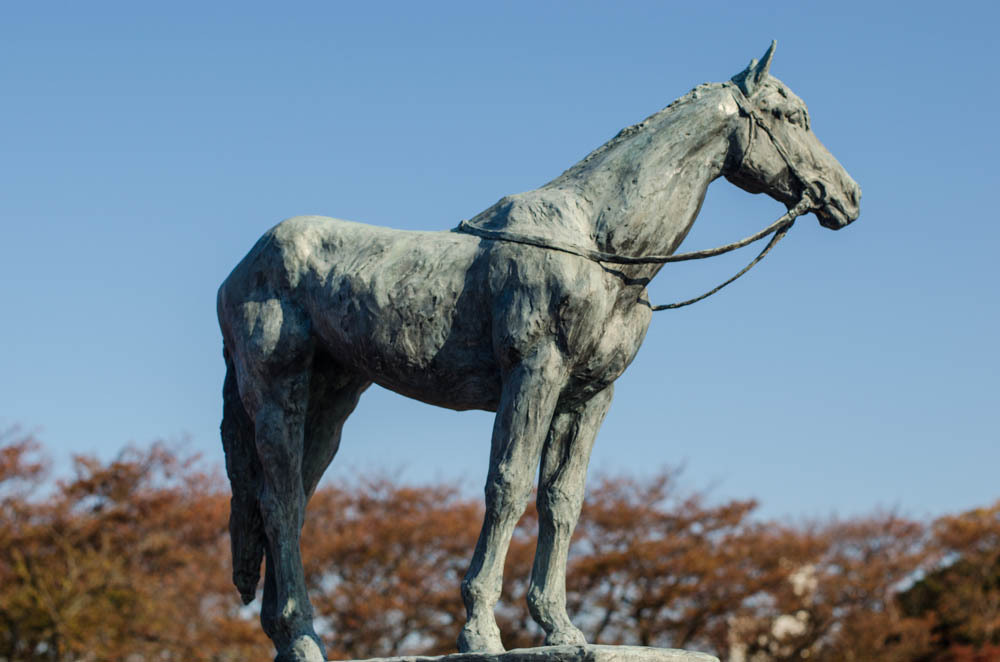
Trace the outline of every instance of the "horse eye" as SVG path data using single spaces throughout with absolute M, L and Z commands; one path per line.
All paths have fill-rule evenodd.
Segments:
M 785 112 L 785 117 L 790 123 L 803 128 L 808 129 L 808 119 L 804 111 L 800 109 L 790 109 Z

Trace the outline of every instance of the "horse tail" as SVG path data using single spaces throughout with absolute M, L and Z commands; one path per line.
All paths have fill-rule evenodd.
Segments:
M 245 605 L 255 598 L 266 541 L 258 497 L 262 468 L 256 450 L 253 423 L 244 407 L 239 394 L 234 363 L 227 347 L 224 354 L 227 369 L 223 390 L 224 405 L 221 432 L 226 461 L 226 468 L 232 489 L 231 508 L 229 523 L 233 570 L 233 581 Z

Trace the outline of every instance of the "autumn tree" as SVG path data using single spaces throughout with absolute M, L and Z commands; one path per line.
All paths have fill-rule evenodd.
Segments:
M 892 513 L 788 529 L 784 534 L 794 552 L 778 559 L 786 577 L 753 601 L 734 611 L 727 655 L 735 662 L 743 660 L 758 662 L 780 662 L 806 659 L 836 662 L 877 660 L 881 662 L 910 661 L 927 647 L 926 623 L 908 617 L 897 608 L 896 594 L 928 560 L 925 526 Z
M 383 478 L 320 488 L 309 504 L 303 549 L 307 583 L 315 610 L 317 630 L 326 635 L 330 659 L 381 657 L 412 653 L 452 651 L 465 615 L 458 588 L 466 569 L 469 554 L 475 543 L 482 511 L 479 503 L 460 496 L 453 486 L 427 487 L 401 486 Z
M 933 645 L 930 652 L 920 658 L 920 662 L 989 662 L 1000 659 L 1000 501 L 989 507 L 974 509 L 957 515 L 940 517 L 933 525 L 932 547 L 943 561 L 898 597 L 903 611 L 915 618 L 923 618 L 929 622 Z
M 673 474 L 666 472 L 643 481 L 621 478 L 602 478 L 591 491 L 583 510 L 569 576 L 571 605 L 593 640 L 615 644 L 707 648 L 725 627 L 732 608 L 780 578 L 770 554 L 766 558 L 757 552 L 770 542 L 768 533 L 747 519 L 757 504 L 752 501 L 733 501 L 719 505 L 707 505 L 702 494 L 679 494 Z
M 908 662 L 983 662 L 1000 658 L 1000 504 L 925 524 L 890 513 L 819 523 L 793 524 L 762 520 L 752 500 L 717 500 L 682 488 L 669 470 L 648 478 L 598 477 L 593 480 L 571 548 L 567 584 L 570 615 L 592 642 L 695 648 L 711 652 L 730 662 L 788 662 L 792 660 Z M 229 488 L 220 473 L 169 447 L 129 448 L 107 463 L 85 455 L 74 458 L 72 476 L 51 482 L 40 445 L 30 436 L 11 429 L 0 438 L 0 662 L 92 660 L 266 660 L 273 653 L 257 622 L 259 601 L 243 608 L 232 584 L 227 525 Z M 303 541 L 306 577 L 319 631 L 333 659 L 451 652 L 465 616 L 459 590 L 483 518 L 482 501 L 452 486 L 412 486 L 382 477 L 323 484 L 309 504 Z M 525 607 L 537 529 L 537 514 L 531 506 L 514 531 L 497 618 L 509 648 L 542 644 L 543 636 Z
M 226 529 L 227 498 L 216 475 L 199 471 L 160 444 L 145 450 L 129 449 L 107 464 L 82 455 L 74 459 L 73 478 L 57 482 L 45 499 L 31 499 L 24 485 L 38 482 L 44 462 L 38 459 L 38 445 L 30 437 L 5 440 L 0 453 L 0 488 L 4 490 L 0 544 L 0 658 L 11 662 L 25 660 L 126 660 L 131 659 L 192 660 L 233 660 L 268 655 L 266 642 L 255 623 L 239 614 L 237 597 L 230 591 Z

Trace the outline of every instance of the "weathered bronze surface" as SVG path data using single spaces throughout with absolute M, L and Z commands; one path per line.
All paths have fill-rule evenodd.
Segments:
M 545 631 L 547 645 L 583 644 L 584 638 L 565 612 L 565 573 L 569 541 L 580 511 L 590 450 L 612 398 L 613 384 L 635 356 L 652 317 L 645 289 L 662 264 L 605 264 L 565 252 L 456 232 L 404 232 L 323 217 L 305 216 L 288 219 L 266 233 L 220 287 L 217 304 L 227 363 L 222 433 L 233 492 L 231 524 L 235 583 L 246 601 L 254 597 L 262 558 L 266 564 L 261 622 L 282 660 L 316 661 L 324 659 L 304 581 L 299 542 L 306 502 L 339 447 L 342 425 L 372 382 L 438 407 L 495 411 L 484 523 L 462 590 L 468 617 L 457 644 L 461 652 L 503 652 L 493 610 L 500 596 L 502 566 L 515 524 L 524 511 L 539 464 L 539 535 L 528 600 L 532 615 Z M 825 227 L 842 228 L 858 216 L 860 189 L 811 131 L 805 103 L 769 73 L 774 44 L 764 56 L 728 82 L 701 86 L 617 136 L 542 188 L 505 197 L 470 221 L 478 227 L 544 237 L 597 252 L 637 256 L 673 253 L 693 225 L 709 183 L 721 176 L 751 193 L 764 193 L 791 207 L 803 201 Z

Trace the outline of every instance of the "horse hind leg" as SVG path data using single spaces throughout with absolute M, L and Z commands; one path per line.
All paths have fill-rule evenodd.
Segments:
M 224 414 L 221 429 L 226 458 L 226 466 L 232 488 L 230 525 L 233 565 L 233 580 L 246 605 L 254 599 L 267 540 L 265 536 L 258 500 L 262 470 L 255 446 L 253 425 L 240 399 L 233 361 L 227 349 L 224 354 L 227 368 L 224 390 Z M 302 474 L 303 489 L 308 500 L 339 447 L 343 425 L 356 406 L 360 396 L 372 383 L 344 370 L 318 351 L 313 362 L 309 391 L 309 401 L 305 423 Z M 274 592 L 273 577 L 270 578 L 268 596 Z M 268 566 L 273 574 L 273 563 Z
M 325 658 L 323 648 L 312 626 L 312 608 L 307 594 L 300 550 L 300 536 L 306 501 L 302 472 L 304 437 L 314 351 L 314 344 L 307 318 L 294 306 L 279 299 L 272 299 L 248 309 L 240 319 L 249 319 L 254 323 L 240 328 L 242 334 L 234 334 L 234 360 L 238 365 L 239 389 L 253 424 L 255 445 L 260 471 L 257 499 L 267 543 L 264 600 L 260 622 L 278 650 L 276 662 L 322 662 Z
M 360 378 L 342 369 L 321 352 L 316 352 L 313 360 L 308 391 L 308 403 L 304 422 L 301 473 L 302 490 L 305 503 L 312 496 L 323 473 L 335 455 L 339 447 L 343 425 L 356 406 L 361 394 L 370 386 L 371 382 Z M 283 610 L 279 608 L 283 599 L 278 592 L 278 552 L 269 547 L 266 560 L 261 621 L 264 631 L 281 650 L 279 642 L 287 640 L 287 625 L 282 622 Z M 278 660 L 297 659 L 293 654 L 279 655 Z M 308 637 L 298 644 L 309 646 Z
M 529 612 L 546 633 L 545 645 L 577 645 L 586 643 L 583 633 L 571 623 L 566 610 L 566 574 L 569 546 L 582 506 L 587 468 L 594 441 L 612 399 L 613 387 L 609 386 L 579 408 L 557 413 L 554 417 L 542 454 L 537 498 L 539 529 L 537 547 L 528 594 Z
M 268 570 L 273 569 L 274 592 L 266 591 L 261 620 L 278 651 L 277 662 L 318 662 L 325 659 L 321 644 L 312 627 L 312 608 L 307 595 L 300 546 L 301 530 L 304 520 L 306 494 L 302 479 L 303 439 L 308 382 L 307 374 L 272 381 L 269 392 L 255 418 L 257 448 L 263 470 L 259 500 L 264 527 L 268 541 Z

